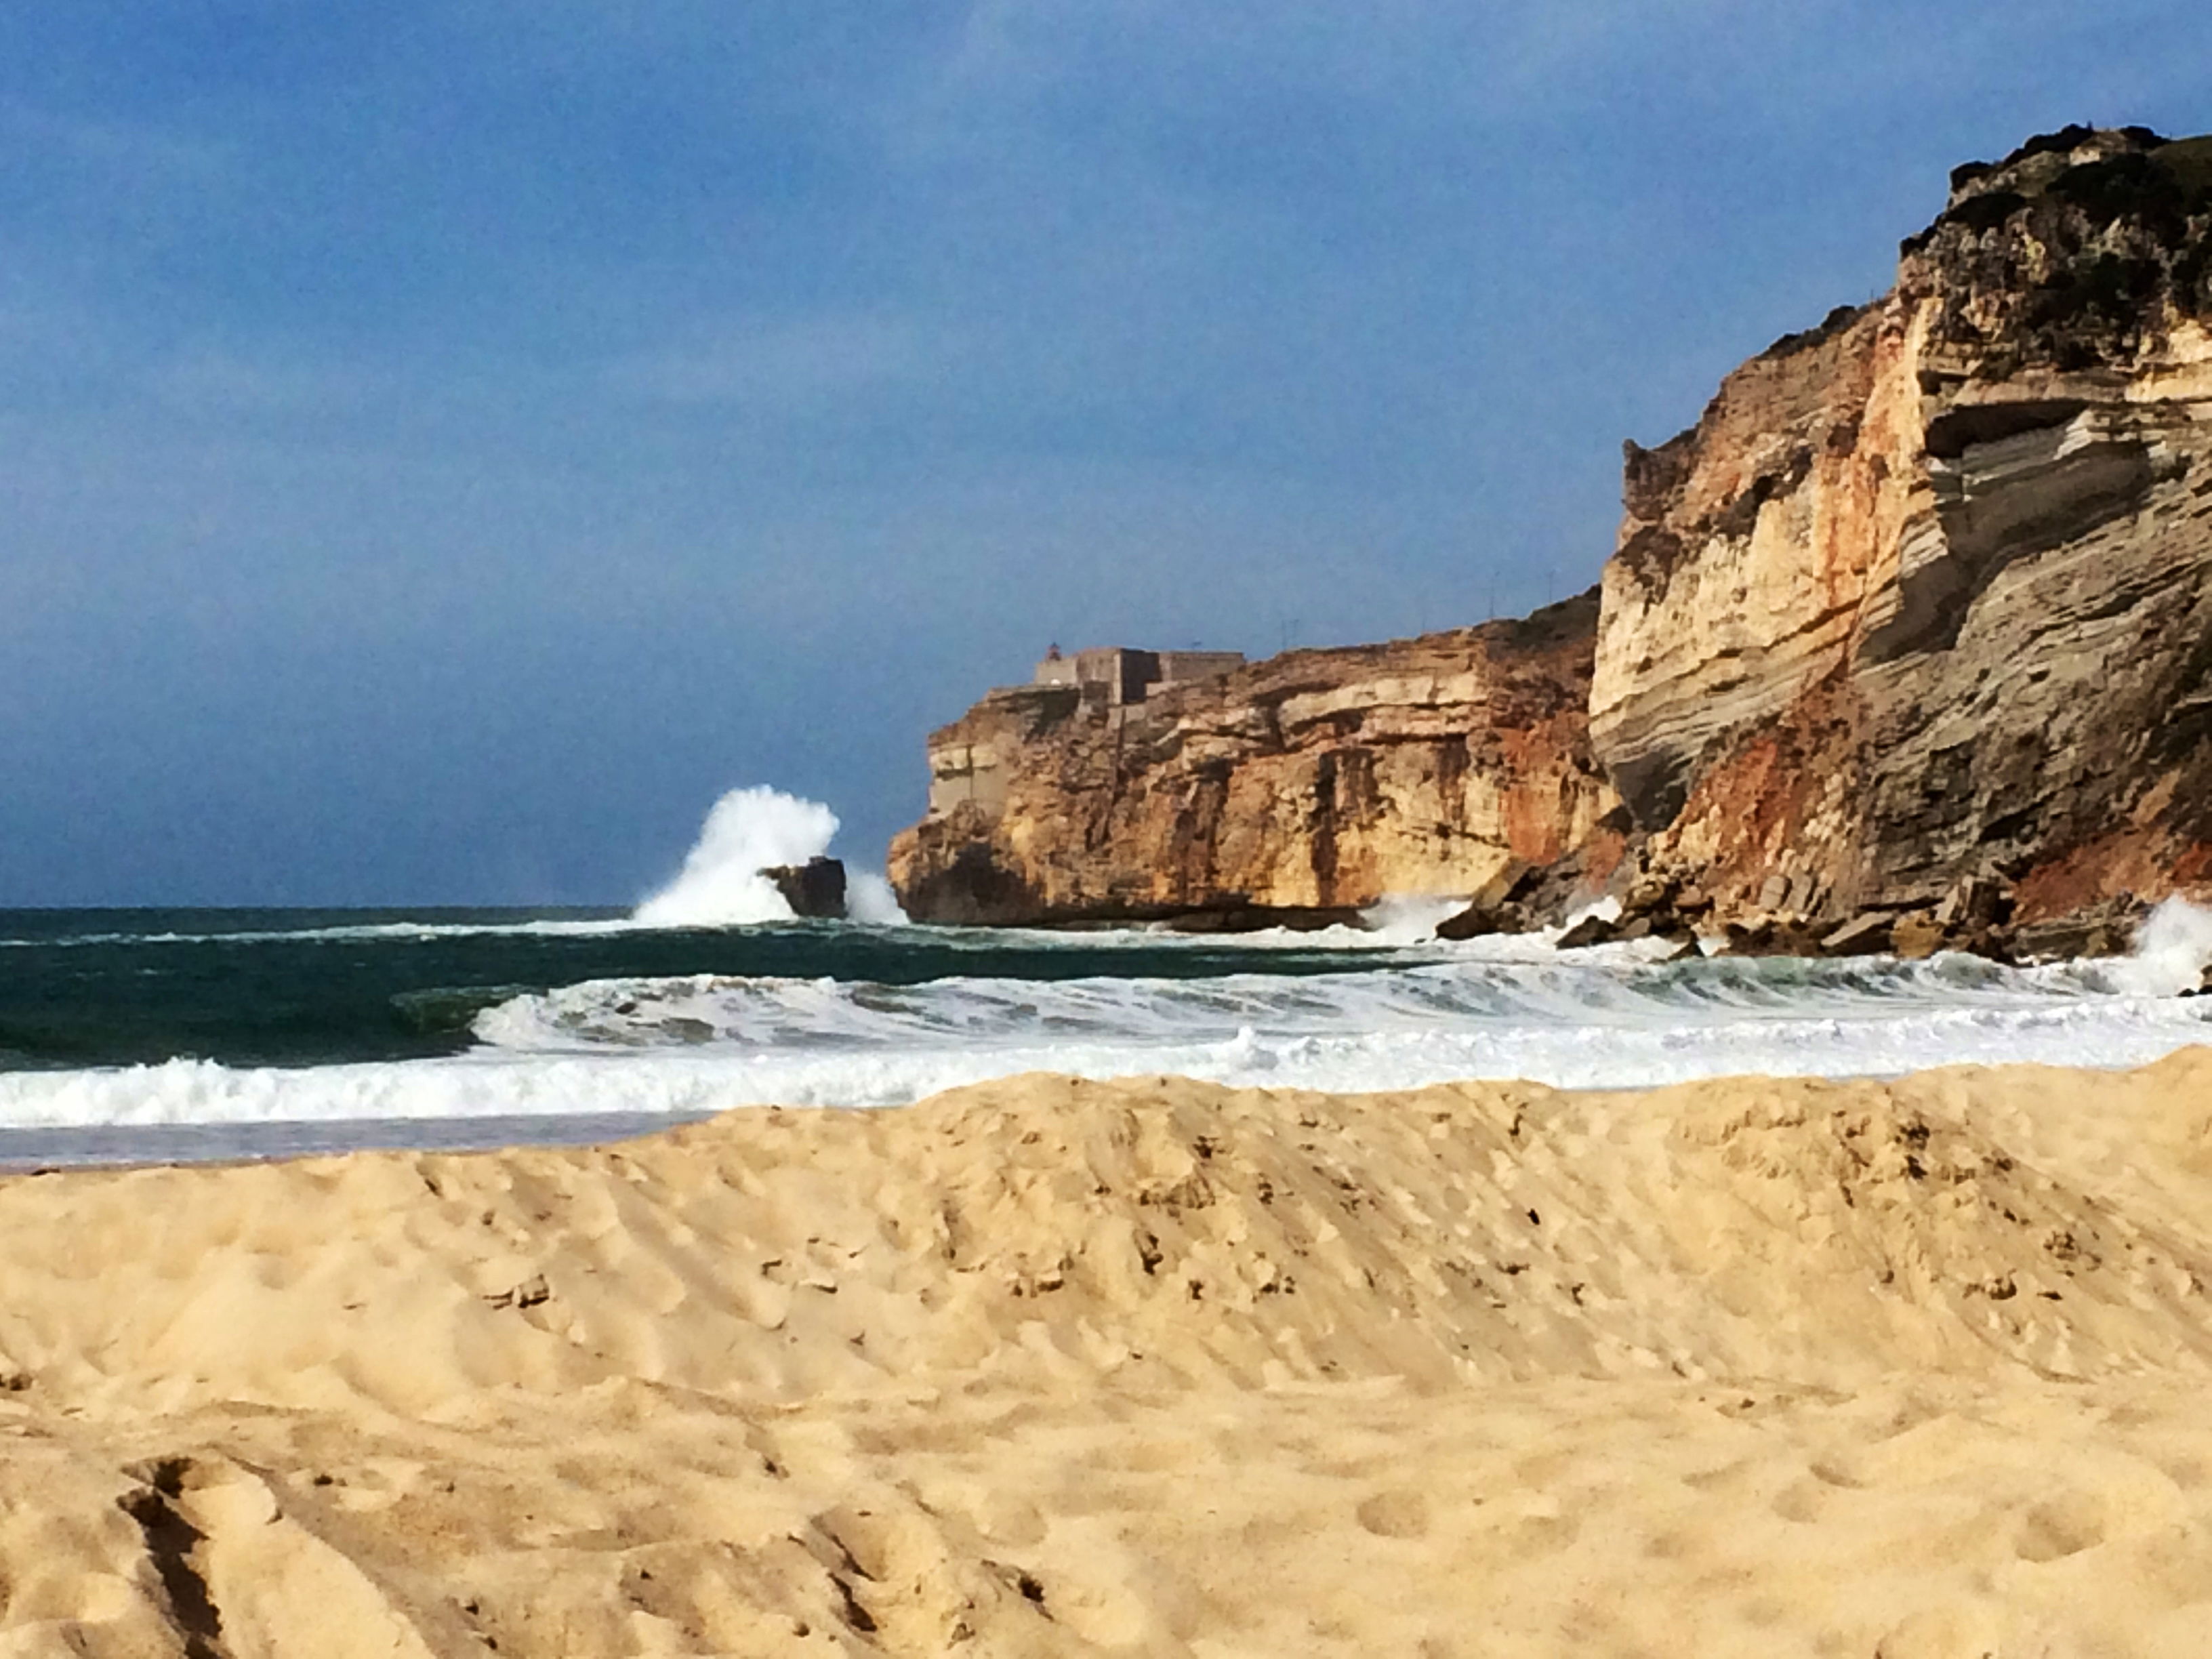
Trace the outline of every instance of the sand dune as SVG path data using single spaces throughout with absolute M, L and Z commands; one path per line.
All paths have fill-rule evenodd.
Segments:
M 1365 1097 L 1018 1078 L 883 1113 L 750 1110 L 621 1146 L 459 1156 L 376 1154 L 266 1166 L 16 1176 L 0 1194 L 0 1655 L 1415 1654 L 2197 1654 L 2212 1650 L 2212 1050 L 2130 1074 L 1960 1068 L 1884 1085 L 1742 1079 L 1630 1095 L 1474 1084 Z

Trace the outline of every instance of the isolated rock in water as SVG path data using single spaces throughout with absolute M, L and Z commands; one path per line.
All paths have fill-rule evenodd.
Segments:
M 1368 924 L 1361 911 L 1355 907 L 1257 907 L 1231 904 L 1181 913 L 1170 919 L 1167 925 L 1171 931 L 1188 934 L 1237 934 L 1277 929 L 1296 932 L 1312 932 L 1337 927 L 1367 932 Z
M 1434 934 L 1438 940 L 1455 942 L 1500 933 L 1526 931 L 1527 921 L 1516 907 L 1506 906 L 1490 908 L 1473 904 L 1437 923 Z
M 798 918 L 811 919 L 843 919 L 847 914 L 847 877 L 841 860 L 818 855 L 800 865 L 770 866 L 759 872 L 772 883 Z

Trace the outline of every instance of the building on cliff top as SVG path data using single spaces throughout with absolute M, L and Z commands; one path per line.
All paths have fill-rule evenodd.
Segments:
M 973 805 L 994 818 L 1005 810 L 1011 761 L 1001 747 L 1011 727 L 1033 731 L 1082 714 L 1115 729 L 1153 693 L 1220 677 L 1245 664 L 1243 653 L 1231 651 L 1149 651 L 1120 647 L 1095 647 L 1064 656 L 1056 647 L 1037 665 L 1029 685 L 995 688 L 978 705 L 1003 724 L 989 738 L 933 745 L 927 813 L 939 817 L 961 805 Z
M 1079 651 L 1072 658 L 1059 654 L 1056 648 L 1036 665 L 1033 684 L 1042 686 L 1074 686 L 1082 693 L 1085 706 L 1120 707 L 1143 702 L 1153 688 L 1163 689 L 1217 677 L 1243 665 L 1243 653 L 1231 651 L 1151 651 L 1119 647 L 1097 647 Z

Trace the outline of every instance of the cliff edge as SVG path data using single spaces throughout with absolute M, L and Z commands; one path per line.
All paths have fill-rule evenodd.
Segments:
M 2002 883 L 2027 921 L 2121 896 L 2202 890 L 2212 862 L 2212 142 L 2075 128 L 2036 139 L 1998 164 L 1959 168 L 1943 215 L 1905 245 L 1893 290 L 1774 346 L 1730 376 L 1695 427 L 1654 451 L 1628 446 L 1623 528 L 1604 576 L 1590 708 L 1591 743 L 1649 841 L 1648 866 L 1704 890 L 1723 915 L 1781 909 L 1814 920 L 1944 904 L 1964 880 Z

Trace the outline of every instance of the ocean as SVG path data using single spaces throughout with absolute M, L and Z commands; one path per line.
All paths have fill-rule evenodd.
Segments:
M 1438 944 L 1428 936 L 1443 907 L 1401 903 L 1378 909 L 1372 930 L 1192 939 L 1155 931 L 946 930 L 904 924 L 766 921 L 708 926 L 642 922 L 621 911 L 0 910 L 0 1165 L 252 1157 L 368 1146 L 461 1146 L 606 1138 L 744 1104 L 891 1106 L 959 1084 L 1042 1068 L 1097 1078 L 1173 1073 L 1235 1085 L 1370 1091 L 1467 1078 L 1529 1078 L 1567 1087 L 1638 1086 L 1725 1073 L 1887 1074 L 1957 1060 L 2131 1066 L 2207 1038 L 2212 1000 L 2173 994 L 2196 982 L 2209 932 L 2203 914 L 2168 906 L 2136 957 L 2013 969 L 1960 955 L 1927 960 L 1665 959 L 1653 944 L 1561 953 L 1540 936 Z

